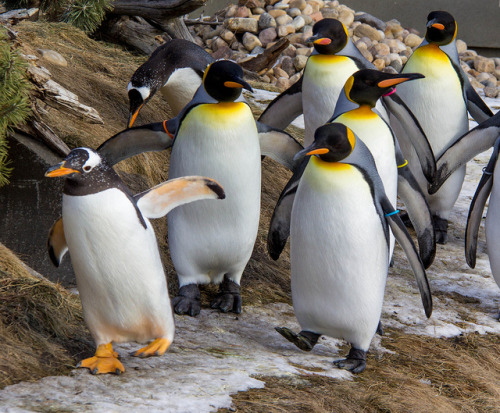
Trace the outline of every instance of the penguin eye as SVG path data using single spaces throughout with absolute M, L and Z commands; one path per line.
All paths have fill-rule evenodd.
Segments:
M 83 167 L 83 169 L 85 172 L 89 172 L 92 168 L 91 166 L 87 165 Z

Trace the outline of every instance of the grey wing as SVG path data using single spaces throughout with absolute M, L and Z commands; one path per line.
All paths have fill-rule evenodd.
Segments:
M 288 89 L 275 98 L 261 115 L 258 120 L 263 123 L 272 127 L 280 129 L 286 128 L 292 121 L 303 113 L 302 100 L 302 77 Z
M 141 153 L 149 151 L 160 151 L 171 147 L 177 126 L 176 118 L 169 121 L 153 123 L 137 127 L 126 129 L 110 138 L 98 147 L 97 152 L 106 159 L 109 164 L 113 165 L 123 160 Z
M 467 264 L 472 268 L 474 268 L 476 263 L 476 257 L 478 233 L 485 205 L 491 191 L 493 183 L 493 173 L 498 157 L 498 147 L 500 143 L 500 138 L 496 145 L 493 153 L 488 164 L 485 168 L 481 179 L 479 183 L 469 209 L 465 235 L 465 253 Z
M 382 101 L 386 110 L 396 118 L 405 130 L 419 158 L 423 174 L 429 182 L 432 182 L 436 171 L 436 161 L 432 149 L 426 136 L 420 124 L 415 116 L 401 98 L 395 93 L 389 96 L 383 97 Z
M 428 318 L 432 315 L 432 297 L 427 277 L 423 263 L 412 240 L 401 219 L 395 212 L 396 212 L 386 196 L 382 201 L 382 208 L 385 214 L 386 219 L 394 235 L 398 242 L 404 250 L 414 274 L 420 293 L 425 313 Z
M 283 165 L 293 171 L 297 162 L 293 160 L 296 153 L 303 149 L 303 146 L 294 138 L 289 134 L 283 131 L 269 126 L 257 121 L 257 126 L 259 137 L 261 152 L 262 156 L 267 156 Z
M 268 252 L 273 260 L 277 260 L 284 248 L 290 233 L 290 224 L 292 208 L 298 185 L 308 162 L 308 158 L 305 158 L 301 163 L 285 187 L 280 196 L 275 207 L 271 220 L 267 240 Z
M 497 139 L 500 135 L 500 111 L 496 114 L 470 131 L 463 135 L 450 147 L 441 155 L 437 162 L 437 167 L 436 176 L 434 182 L 430 184 L 428 190 L 430 194 L 437 192 L 441 186 L 451 174 L 459 168 L 464 165 L 476 155 L 485 151 L 492 147 Z

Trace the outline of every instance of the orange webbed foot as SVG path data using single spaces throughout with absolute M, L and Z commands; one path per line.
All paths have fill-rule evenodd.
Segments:
M 170 345 L 172 343 L 168 339 L 164 338 L 157 338 L 149 344 L 133 353 L 132 355 L 137 357 L 141 357 L 160 356 L 164 354 Z
M 125 368 L 118 359 L 118 353 L 113 351 L 111 343 L 99 345 L 94 356 L 83 360 L 78 363 L 76 367 L 89 368 L 92 374 L 102 374 L 109 373 L 120 374 L 125 372 Z

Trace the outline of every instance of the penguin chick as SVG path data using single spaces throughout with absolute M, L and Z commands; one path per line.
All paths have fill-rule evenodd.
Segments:
M 432 310 L 432 299 L 423 264 L 407 231 L 386 195 L 372 156 L 364 143 L 346 125 L 331 123 L 317 129 L 314 143 L 298 153 L 296 157 L 306 157 L 300 170 L 296 172 L 280 197 L 280 201 L 293 203 L 290 219 L 290 252 L 292 297 L 294 310 L 302 331 L 296 333 L 285 327 L 276 328 L 278 332 L 301 349 L 308 351 L 312 349 L 321 335 L 344 339 L 351 344 L 351 349 L 346 359 L 334 362 L 337 366 L 358 374 L 366 368 L 366 353 L 379 324 L 389 263 L 389 226 L 404 250 L 413 269 L 421 295 L 426 315 L 430 317 Z
M 89 368 L 93 374 L 110 373 L 120 374 L 126 370 L 111 347 L 113 342 L 137 341 L 141 342 L 153 339 L 151 343 L 135 352 L 133 356 L 146 357 L 164 354 L 174 338 L 174 322 L 164 273 L 154 232 L 148 218 L 157 218 L 165 215 L 173 208 L 195 200 L 224 198 L 224 191 L 214 180 L 200 177 L 185 177 L 165 182 L 147 191 L 133 196 L 118 175 L 97 152 L 87 148 L 78 148 L 72 150 L 63 162 L 50 168 L 46 173 L 46 177 L 65 177 L 62 205 L 62 217 L 54 225 L 49 234 L 48 248 L 51 259 L 57 267 L 66 251 L 70 253 L 83 309 L 84 319 L 95 341 L 97 348 L 95 355 L 80 362 L 77 367 Z
M 183 39 L 173 39 L 158 47 L 151 55 L 150 58 L 137 69 L 132 76 L 127 88 L 130 105 L 128 127 L 132 127 L 140 110 L 155 94 L 159 89 L 166 100 L 174 116 L 178 114 L 186 104 L 190 102 L 201 83 L 204 69 L 215 60 L 205 50 L 194 43 Z

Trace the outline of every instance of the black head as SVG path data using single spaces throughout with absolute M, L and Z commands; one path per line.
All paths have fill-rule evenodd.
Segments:
M 203 85 L 207 93 L 213 98 L 220 102 L 231 102 L 236 100 L 241 94 L 242 88 L 253 91 L 250 85 L 243 80 L 243 71 L 241 67 L 234 62 L 227 60 L 219 60 L 209 65 L 205 71 L 203 78 Z
M 127 126 L 128 128 L 132 127 L 137 117 L 139 112 L 143 106 L 150 98 L 150 90 L 146 87 L 141 87 L 142 93 L 148 94 L 144 98 L 140 90 L 132 86 L 129 86 L 128 96 L 129 98 L 129 118 Z
M 440 45 L 447 45 L 455 39 L 457 31 L 457 25 L 455 20 L 450 13 L 443 11 L 432 11 L 427 18 L 427 29 L 425 37 L 428 42 Z
M 349 39 L 349 35 L 347 30 L 343 23 L 338 20 L 330 18 L 326 18 L 317 22 L 313 27 L 313 36 L 307 40 L 312 41 L 315 49 L 319 53 L 332 55 L 337 53 L 345 47 Z
M 316 129 L 315 133 L 314 142 L 308 147 L 297 153 L 295 157 L 297 159 L 304 156 L 309 156 L 316 155 L 325 162 L 338 162 L 348 157 L 354 148 L 356 141 L 355 136 L 351 129 L 344 125 L 339 123 L 328 123 Z
M 360 105 L 365 104 L 374 107 L 378 99 L 385 95 L 391 94 L 395 89 L 395 85 L 408 81 L 425 77 L 418 73 L 391 74 L 372 69 L 363 69 L 354 73 L 346 82 L 344 89 L 347 98 Z

